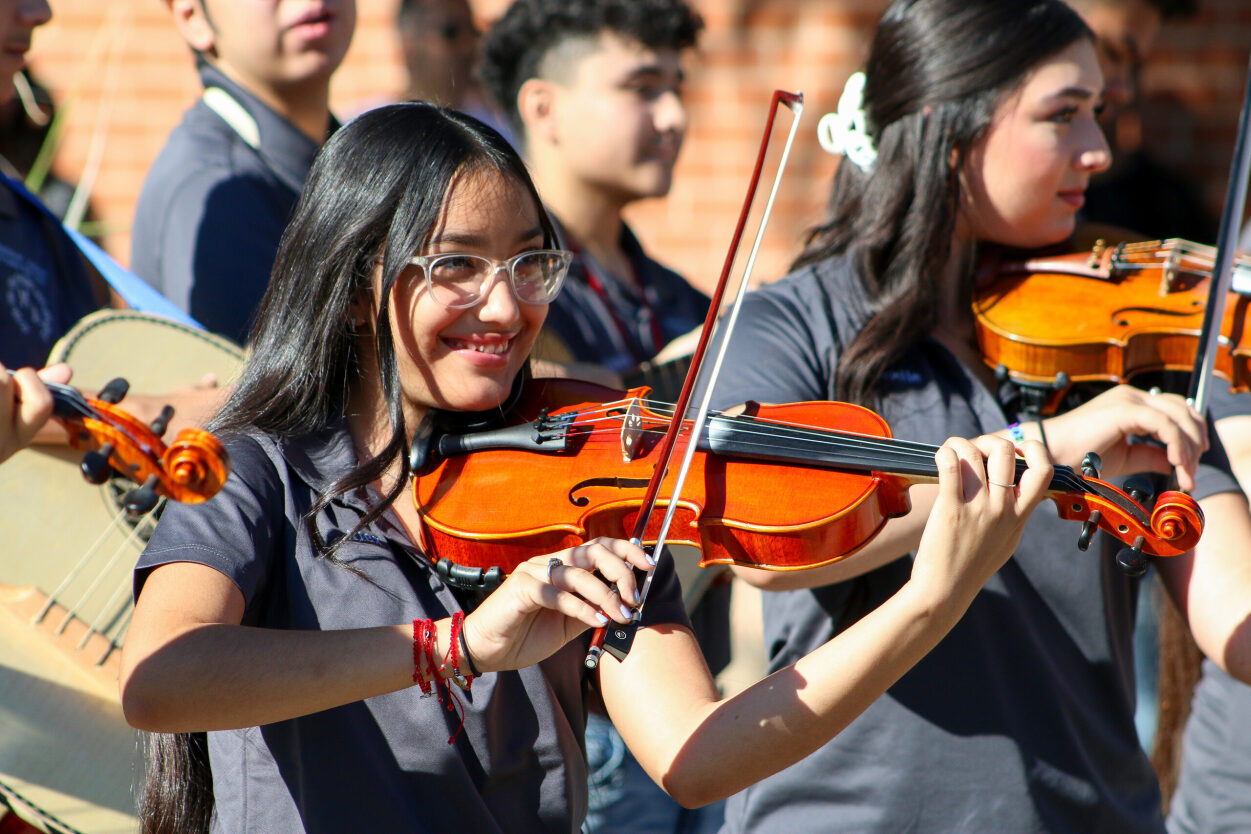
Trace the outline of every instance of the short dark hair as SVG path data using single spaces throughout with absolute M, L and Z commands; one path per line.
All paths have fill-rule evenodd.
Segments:
M 571 39 L 593 37 L 608 32 L 639 43 L 648 48 L 680 50 L 694 46 L 703 25 L 702 17 L 684 0 L 516 0 L 484 36 L 478 73 L 487 92 L 519 133 L 523 128 L 517 106 L 518 92 L 525 81 L 537 76 L 544 58 L 555 48 Z

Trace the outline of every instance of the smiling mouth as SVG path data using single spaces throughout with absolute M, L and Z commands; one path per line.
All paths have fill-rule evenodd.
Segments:
M 504 341 L 488 343 L 477 343 L 448 338 L 444 340 L 453 350 L 468 350 L 495 355 L 505 354 L 510 348 L 513 341 L 511 338 Z

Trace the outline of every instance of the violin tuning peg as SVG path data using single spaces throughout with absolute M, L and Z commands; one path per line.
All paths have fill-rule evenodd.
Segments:
M 109 461 L 113 451 L 113 444 L 106 443 L 96 450 L 85 453 L 80 463 L 80 470 L 87 482 L 97 485 L 104 484 L 113 475 L 113 469 Z
M 123 505 L 127 512 L 133 516 L 141 516 L 151 512 L 157 505 L 159 498 L 155 490 L 157 479 L 155 475 L 151 475 L 146 479 L 144 484 L 128 492 L 123 499 Z
M 1101 512 L 1095 509 L 1084 523 L 1078 537 L 1077 546 L 1079 550 L 1083 551 L 1087 550 L 1094 533 L 1098 530 L 1098 526 L 1101 518 Z
M 1133 546 L 1121 549 L 1118 553 L 1116 559 L 1118 565 L 1128 576 L 1139 577 L 1146 573 L 1147 565 L 1147 560 L 1141 551 L 1145 540 L 1140 536 L 1135 541 Z
M 1145 505 L 1153 499 L 1154 495 L 1154 489 L 1149 479 L 1141 475 L 1134 475 L 1127 479 L 1124 484 L 1124 491 L 1137 503 Z
M 163 436 L 167 429 L 169 422 L 174 415 L 174 410 L 171 406 L 166 405 L 150 425 L 152 432 L 158 437 Z
M 126 395 L 129 388 L 129 383 L 123 378 L 118 377 L 112 380 L 105 385 L 100 391 L 97 398 L 102 401 L 112 404 L 118 404 Z
M 1102 465 L 1101 458 L 1096 452 L 1088 452 L 1083 458 L 1081 464 L 1081 471 L 1085 477 L 1097 479 L 1100 477 L 1100 472 Z

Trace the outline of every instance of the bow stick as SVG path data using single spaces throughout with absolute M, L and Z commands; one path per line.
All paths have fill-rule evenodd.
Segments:
M 1251 130 L 1251 66 L 1249 66 L 1247 85 L 1244 89 L 1244 96 L 1230 177 L 1218 237 L 1217 249 L 1195 365 L 1192 374 L 1188 401 L 1201 414 L 1206 414 L 1207 395 L 1214 369 L 1226 298 L 1232 282 L 1236 243 L 1243 214 L 1251 165 L 1251 143 L 1248 135 Z
M 803 107 L 803 94 L 778 90 L 773 93 L 769 115 L 744 204 L 689 369 L 658 455 L 658 461 L 648 485 L 631 536 L 631 541 L 640 547 L 668 469 L 696 382 L 700 375 L 710 337 L 716 325 L 725 289 L 760 179 L 778 107 L 783 104 L 795 114 L 777 169 L 770 194 L 731 310 L 728 315 L 719 351 L 708 377 L 653 551 L 657 560 L 663 552 L 669 528 L 677 509 L 681 492 L 708 413 L 715 385 L 775 200 L 797 130 Z M 622 661 L 630 649 L 654 575 L 654 570 L 646 576 L 634 621 L 626 626 L 601 627 L 595 631 L 585 662 L 587 669 L 596 669 L 604 650 Z

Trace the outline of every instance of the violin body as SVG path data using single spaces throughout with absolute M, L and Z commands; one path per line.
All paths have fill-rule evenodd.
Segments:
M 413 501 L 423 520 L 422 547 L 446 576 L 454 564 L 468 587 L 478 587 L 487 571 L 499 577 L 527 559 L 577 545 L 598 536 L 630 538 L 656 464 L 657 449 L 672 415 L 646 402 L 646 387 L 624 392 L 574 380 L 528 381 L 507 428 L 436 438 L 426 463 L 413 472 Z M 775 570 L 798 570 L 830 564 L 857 551 L 876 536 L 887 520 L 909 512 L 908 486 L 938 480 L 933 446 L 892 439 L 887 422 L 869 409 L 844 403 L 808 402 L 782 405 L 746 404 L 741 411 L 711 415 L 698 446 L 666 541 L 701 548 L 701 565 L 728 564 Z M 1061 517 L 1083 523 L 1082 550 L 1096 528 L 1111 533 L 1141 555 L 1173 556 L 1192 548 L 1202 531 L 1202 511 L 1188 495 L 1163 492 L 1150 513 L 1126 492 L 1058 466 L 1049 491 Z M 658 506 L 667 507 L 676 473 L 669 470 L 662 482 Z M 657 541 L 661 519 L 649 520 L 641 541 Z
M 1122 383 L 1144 373 L 1193 370 L 1211 282 L 1211 250 L 1175 240 L 1105 246 L 1101 240 L 1088 252 L 1022 258 L 994 255 L 981 265 L 973 303 L 979 347 L 988 364 L 1023 386 L 1054 391 L 1042 413 L 1052 413 L 1070 383 L 1090 382 Z M 1248 298 L 1230 291 L 1225 307 L 1215 368 L 1236 393 L 1251 390 L 1251 340 L 1245 328 Z M 1247 270 L 1250 265 L 1239 262 L 1237 269 Z
M 461 565 L 511 567 L 535 555 L 555 552 L 599 536 L 629 538 L 655 464 L 654 451 L 670 418 L 642 406 L 631 416 L 629 402 L 645 402 L 646 387 L 622 392 L 577 380 L 531 381 L 517 412 L 519 420 L 534 420 L 545 408 L 553 419 L 572 413 L 599 412 L 597 417 L 571 428 L 568 448 L 552 455 L 504 448 L 442 459 L 434 468 L 413 478 L 413 498 L 425 521 L 426 552 Z M 803 569 L 838 561 L 871 540 L 888 518 L 908 513 L 907 480 L 886 475 L 811 468 L 795 464 L 696 454 L 667 541 L 701 548 L 701 566 L 728 563 L 779 570 Z M 889 426 L 873 411 L 843 403 L 803 403 L 781 406 L 754 406 L 755 417 L 889 439 Z M 642 432 L 631 450 L 623 452 L 622 432 L 635 417 Z M 483 500 L 485 496 L 516 495 L 520 483 L 525 494 L 506 504 Z M 650 520 L 645 541 L 654 541 L 662 520 L 659 512 Z M 661 496 L 670 494 L 675 472 L 670 471 L 662 485 Z M 661 497 L 656 506 L 668 507 L 668 499 Z

